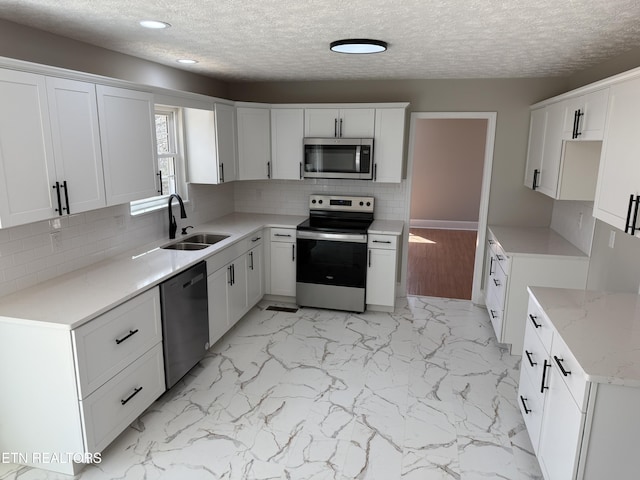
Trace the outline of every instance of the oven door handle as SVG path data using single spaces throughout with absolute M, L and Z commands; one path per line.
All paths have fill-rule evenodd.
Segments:
M 332 233 L 325 233 L 306 231 L 297 231 L 297 238 L 301 239 L 322 240 L 345 242 L 354 243 L 367 243 L 367 234 L 354 234 Z

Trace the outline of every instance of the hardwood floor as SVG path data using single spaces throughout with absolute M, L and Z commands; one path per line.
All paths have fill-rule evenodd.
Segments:
M 407 293 L 411 295 L 429 296 L 471 300 L 477 231 L 411 228 L 408 251 Z

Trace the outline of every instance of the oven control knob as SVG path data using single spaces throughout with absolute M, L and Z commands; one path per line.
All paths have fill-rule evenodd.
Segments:
M 365 205 L 364 204 L 364 202 L 360 201 L 359 204 L 361 206 Z
M 313 204 L 317 204 L 315 203 L 317 202 L 314 198 L 311 203 Z
M 371 206 L 371 202 L 368 202 L 366 203 L 367 207 Z
M 320 199 L 318 202 L 320 203 L 318 204 L 322 204 L 323 202 L 324 201 Z

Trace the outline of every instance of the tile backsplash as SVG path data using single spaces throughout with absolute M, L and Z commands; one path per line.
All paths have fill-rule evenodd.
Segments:
M 550 227 L 587 255 L 591 255 L 592 244 L 595 226 L 595 219 L 593 216 L 593 209 L 594 203 L 586 201 L 563 201 L 555 200 L 554 204 L 551 223 Z
M 134 217 L 130 215 L 129 205 L 125 204 L 15 227 L 0 230 L 0 297 L 63 274 L 95 263 L 140 245 L 168 237 L 168 217 L 166 209 Z M 189 200 L 187 207 L 188 220 L 178 220 L 180 227 L 185 222 L 196 225 L 233 212 L 233 183 L 215 186 L 190 185 Z

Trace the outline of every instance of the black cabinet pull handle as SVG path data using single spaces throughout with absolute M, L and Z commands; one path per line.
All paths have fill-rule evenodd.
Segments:
M 252 270 L 254 270 L 253 253 L 254 252 L 250 252 L 249 254 L 250 258 L 250 267 L 248 267 Z
M 498 261 L 504 261 L 505 259 L 505 257 L 499 254 L 497 254 L 496 257 Z
M 628 210 L 625 225 L 625 233 L 629 233 L 631 216 L 633 203 L 634 203 L 634 195 L 632 194 L 631 193 L 628 206 Z
M 541 328 L 542 325 L 537 323 L 536 321 L 537 317 L 532 314 L 529 314 L 529 318 L 530 318 L 535 328 Z
M 572 133 L 572 139 L 578 138 L 577 137 L 577 130 L 578 114 L 578 110 L 574 111 L 574 117 Z
M 161 171 L 157 171 L 159 172 L 155 175 L 158 177 L 159 185 L 159 189 L 156 191 L 161 195 L 163 195 L 162 175 L 162 173 Z
M 497 287 L 501 285 L 500 281 L 495 278 L 493 278 L 494 285 Z
M 527 414 L 531 413 L 532 411 L 527 407 L 526 403 L 525 403 L 527 399 L 520 395 L 520 399 L 524 409 L 524 413 Z
M 489 276 L 494 275 L 492 274 L 496 272 L 493 271 L 493 266 L 494 258 L 492 255 L 490 258 L 490 265 L 489 272 Z
M 339 132 L 339 136 L 342 137 L 342 131 L 343 119 L 340 119 L 340 125 Z
M 300 179 L 303 179 L 303 173 L 302 162 L 300 162 L 299 165 L 299 171 Z
M 251 242 L 256 242 L 262 239 L 260 238 L 262 237 L 256 237 L 252 239 L 251 238 Z
M 578 109 L 576 113 L 576 118 L 575 133 L 575 137 L 573 138 L 578 138 L 582 133 L 580 130 L 580 118 L 585 115 L 584 114 L 581 110 L 582 109 Z
M 228 270 L 229 278 L 228 283 L 231 287 L 233 285 L 232 272 L 232 267 L 231 265 L 227 268 Z
M 62 217 L 62 206 L 60 192 L 60 186 L 59 182 L 56 182 L 52 188 L 57 191 L 56 192 L 58 207 L 58 209 L 54 208 L 54 211 L 58 212 L 60 217 L 61 215 Z
M 231 265 L 232 279 L 232 285 L 235 285 L 235 264 L 233 264 Z
M 285 234 L 275 233 L 274 236 L 279 237 L 289 237 L 289 238 L 293 235 L 289 234 Z
M 271 179 L 271 163 L 269 160 L 267 163 L 267 178 L 270 179 Z
M 540 171 L 539 169 L 535 169 L 534 172 L 533 178 L 533 182 L 532 189 L 535 190 L 537 189 L 538 185 L 538 178 Z
M 143 387 L 137 387 L 139 388 L 135 388 L 133 393 L 125 399 L 120 401 L 123 406 L 127 403 L 141 391 L 142 391 Z
M 386 240 L 382 241 L 384 240 L 372 240 L 372 243 L 390 244 L 393 242 Z
M 550 361 L 549 363 L 545 358 L 543 366 L 543 370 L 541 386 L 541 393 L 544 393 L 544 390 L 549 388 L 545 385 L 545 383 L 547 368 L 552 366 L 551 365 Z
M 224 164 L 220 164 L 220 179 L 221 183 L 224 183 Z
M 66 210 L 68 215 L 69 214 L 70 214 L 69 198 L 68 193 L 68 188 L 66 180 L 64 180 L 62 186 L 64 189 L 65 194 L 65 198 L 66 208 L 63 208 L 63 210 Z
M 565 377 L 571 374 L 571 371 L 565 370 L 561 362 L 565 361 L 564 360 L 563 358 L 558 358 L 558 357 L 554 355 L 554 357 L 553 357 L 561 372 Z
M 493 319 L 497 318 L 497 316 L 494 310 L 491 309 L 490 312 L 491 318 Z
M 376 181 L 377 179 L 377 163 L 374 164 L 373 180 Z
M 638 229 L 636 226 L 637 222 L 638 213 L 638 209 L 640 204 L 640 196 L 636 196 L 635 201 L 634 211 L 632 219 L 630 235 L 635 235 L 635 234 Z
M 536 365 L 538 363 L 533 361 L 531 356 L 532 354 L 533 353 L 526 350 L 525 349 L 525 353 L 529 362 L 531 367 L 532 367 Z
M 118 345 L 122 343 L 126 340 L 131 337 L 135 334 L 139 332 L 139 329 L 134 329 L 136 330 L 130 330 L 128 334 L 122 338 L 120 339 L 116 339 L 115 341 Z
M 295 261 L 295 244 L 293 244 L 292 247 L 292 261 L 296 262 Z
M 338 119 L 336 117 L 334 120 L 334 137 L 338 137 L 338 133 L 337 126 Z
M 371 249 L 369 249 L 368 252 L 368 266 L 370 269 L 371 265 Z

